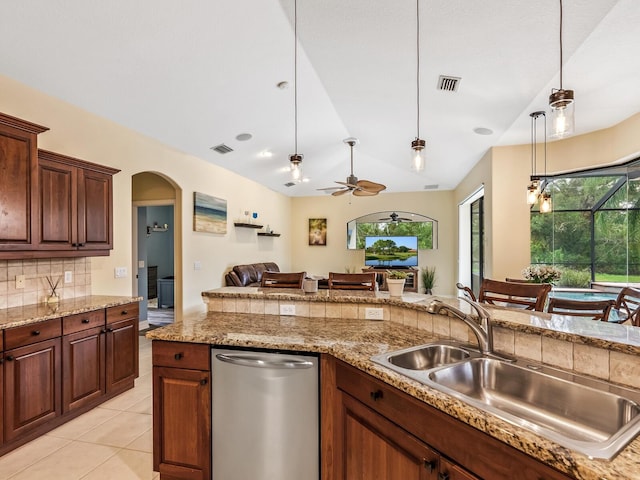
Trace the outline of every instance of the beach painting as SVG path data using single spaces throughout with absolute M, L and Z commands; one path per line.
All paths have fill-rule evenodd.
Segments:
M 227 201 L 216 197 L 197 192 L 194 192 L 194 231 L 219 234 L 227 234 Z

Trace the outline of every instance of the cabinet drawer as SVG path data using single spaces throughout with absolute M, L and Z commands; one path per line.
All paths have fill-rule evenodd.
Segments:
M 62 322 L 64 335 L 74 333 L 95 327 L 104 326 L 105 320 L 105 310 L 103 309 L 63 317 Z
M 138 302 L 134 302 L 128 304 L 112 307 L 107 308 L 106 313 L 106 323 L 108 324 L 119 321 L 132 318 L 139 319 L 139 306 Z
M 6 329 L 4 337 L 5 341 L 5 346 L 7 350 L 62 336 L 61 318 L 48 320 L 43 322 L 39 322 L 19 327 Z
M 155 340 L 152 345 L 153 366 L 159 366 L 174 367 L 187 369 L 210 370 L 210 345 L 167 341 L 159 341 Z

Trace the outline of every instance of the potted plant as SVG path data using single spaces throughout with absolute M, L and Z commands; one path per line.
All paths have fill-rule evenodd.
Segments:
M 388 271 L 386 281 L 390 297 L 391 296 L 398 297 L 402 295 L 404 288 L 404 284 L 407 277 L 408 273 L 404 271 Z
M 431 295 L 433 289 L 435 285 L 436 271 L 436 267 L 423 267 L 421 270 L 421 278 L 423 285 L 424 290 L 426 294 Z

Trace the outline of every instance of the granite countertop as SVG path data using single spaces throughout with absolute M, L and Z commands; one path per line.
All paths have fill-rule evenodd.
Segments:
M 64 300 L 52 305 L 43 303 L 22 306 L 5 309 L 0 309 L 0 330 L 8 328 L 15 327 L 61 317 L 125 304 L 140 301 L 143 297 L 115 296 L 108 296 L 93 295 Z
M 640 438 L 636 438 L 611 461 L 592 459 L 547 440 L 530 431 L 512 425 L 492 415 L 479 410 L 443 393 L 393 372 L 370 361 L 370 356 L 433 341 L 434 337 L 428 332 L 388 321 L 374 322 L 366 320 L 315 318 L 237 313 L 204 313 L 184 317 L 182 322 L 148 332 L 147 337 L 154 340 L 180 341 L 220 345 L 328 353 L 442 411 L 578 479 L 585 480 L 618 479 L 637 479 L 640 462 Z

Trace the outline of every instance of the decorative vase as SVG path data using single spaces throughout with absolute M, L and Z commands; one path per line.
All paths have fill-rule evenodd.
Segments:
M 390 296 L 394 297 L 398 297 L 402 296 L 404 288 L 405 279 L 396 279 L 388 278 L 386 280 L 389 293 Z
M 59 302 L 59 298 L 57 294 L 55 293 L 52 294 L 46 297 L 45 302 L 45 303 L 50 305 L 53 304 L 57 305 Z
M 432 289 L 430 288 L 426 288 L 425 290 L 425 294 L 430 295 L 432 295 Z

